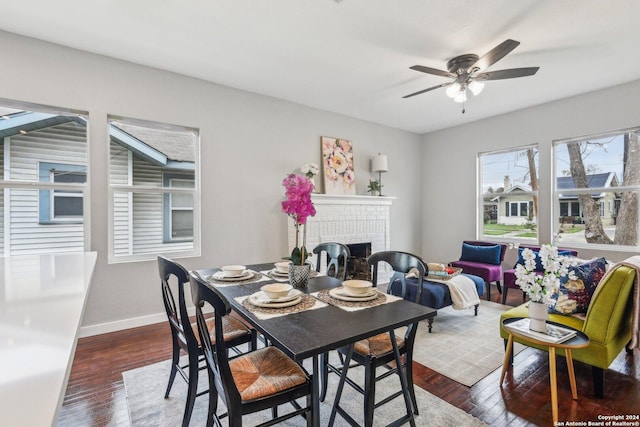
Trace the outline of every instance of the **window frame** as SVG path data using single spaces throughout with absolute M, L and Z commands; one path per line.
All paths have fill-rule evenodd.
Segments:
M 82 122 L 84 126 L 84 157 L 85 163 L 82 167 L 86 176 L 86 181 L 82 184 L 60 183 L 53 183 L 39 180 L 39 167 L 36 165 L 35 178 L 27 180 L 12 178 L 10 168 L 5 168 L 3 173 L 0 177 L 0 188 L 4 202 L 4 209 L 2 213 L 4 218 L 3 244 L 0 250 L 0 257 L 8 257 L 12 255 L 9 237 L 12 233 L 9 223 L 6 219 L 9 202 L 13 191 L 22 191 L 26 190 L 37 191 L 37 217 L 34 224 L 43 225 L 40 221 L 40 191 L 44 190 L 50 192 L 57 190 L 81 191 L 82 196 L 83 216 L 81 220 L 59 221 L 51 224 L 61 226 L 78 224 L 82 225 L 82 246 L 81 251 L 91 250 L 91 196 L 90 192 L 91 182 L 90 165 L 91 149 L 89 113 L 85 111 L 0 98 L 0 107 L 15 110 L 21 116 L 25 114 L 34 114 L 44 116 L 58 116 L 68 118 L 68 120 Z M 0 138 L 5 138 L 4 144 L 4 162 L 11 159 L 11 135 Z M 44 250 L 34 247 L 28 251 L 34 255 L 63 253 L 54 247 Z M 32 130 L 28 130 L 20 134 L 28 133 Z M 19 121 L 20 127 L 25 123 Z M 41 161 L 35 161 L 37 165 Z
M 113 184 L 110 171 L 108 178 L 108 260 L 109 264 L 155 260 L 158 253 L 175 257 L 197 257 L 201 255 L 201 223 L 200 144 L 200 131 L 196 128 L 125 117 L 109 114 L 107 118 L 107 138 L 111 147 L 111 122 L 117 122 L 130 125 L 148 127 L 158 130 L 162 130 L 186 132 L 193 134 L 194 148 L 194 160 L 193 169 L 181 170 L 181 165 L 171 164 L 161 174 L 184 174 L 188 171 L 194 181 L 194 188 L 166 187 L 163 180 L 160 185 L 147 185 L 133 184 L 133 153 L 129 151 L 130 167 L 127 184 Z M 152 253 L 143 252 L 139 253 L 129 253 L 125 255 L 116 255 L 114 238 L 115 228 L 115 205 L 114 201 L 115 195 L 124 192 L 132 202 L 136 194 L 159 195 L 161 200 L 162 232 L 160 238 L 163 244 L 168 244 L 192 242 L 191 248 L 187 250 L 168 247 Z M 193 198 L 193 238 L 166 240 L 165 230 L 166 207 L 165 198 L 173 194 L 191 194 Z M 108 169 L 111 170 L 111 159 L 107 158 Z M 130 218 L 132 228 L 134 223 L 131 216 Z M 111 157 L 111 148 L 108 153 Z
M 84 222 L 84 200 L 83 201 L 83 215 L 79 216 L 61 217 L 56 217 L 54 212 L 55 206 L 55 197 L 63 196 L 85 198 L 82 189 L 86 184 L 88 178 L 87 167 L 83 165 L 70 164 L 46 162 L 38 161 L 39 182 L 48 182 L 56 187 L 52 189 L 40 189 L 38 210 L 39 214 L 39 224 L 46 225 L 71 224 L 80 224 Z M 65 183 L 55 182 L 53 178 L 56 171 L 78 174 L 83 174 L 85 178 L 85 182 L 81 184 Z
M 581 142 L 619 136 L 633 132 L 640 132 L 640 126 L 622 129 L 556 140 L 552 141 L 552 177 L 553 181 L 552 202 L 552 230 L 554 239 L 559 245 L 563 245 L 560 230 L 562 225 L 560 220 L 560 194 L 567 193 L 566 189 L 558 190 L 558 166 L 559 162 L 558 147 L 573 142 Z M 571 189 L 571 193 L 580 194 L 636 192 L 637 208 L 640 212 L 640 185 L 629 185 L 623 184 L 615 187 L 594 187 Z M 596 250 L 630 252 L 637 252 L 640 248 L 640 237 L 635 245 L 629 245 L 581 242 L 570 241 L 571 247 L 582 248 L 590 250 Z M 598 212 L 601 219 L 603 203 L 606 196 L 603 196 L 602 200 L 598 200 Z M 617 218 L 619 208 L 614 201 L 612 214 Z M 579 216 L 584 221 L 584 212 L 578 201 L 569 203 L 579 203 Z M 640 235 L 640 216 L 639 214 L 636 224 L 638 234 Z M 618 177 L 616 173 L 616 177 L 621 183 L 624 179 L 623 175 Z M 616 220 L 615 227 L 619 226 Z M 611 199 L 607 203 L 611 205 Z
M 177 208 L 173 206 L 173 196 L 180 193 L 173 192 L 163 194 L 163 242 L 167 243 L 184 242 L 193 241 L 193 226 L 192 229 L 192 236 L 175 238 L 172 236 L 173 226 L 173 211 L 183 211 L 187 210 L 194 211 L 194 207 L 188 208 Z M 168 188 L 191 188 L 189 187 L 175 187 L 171 184 L 175 181 L 191 182 L 195 185 L 195 177 L 190 175 L 183 174 L 172 172 L 163 172 L 163 187 Z
M 485 200 L 492 196 L 488 194 L 494 194 L 498 196 L 510 193 L 484 193 L 483 157 L 493 155 L 525 152 L 530 149 L 534 149 L 536 153 L 536 172 L 538 176 L 538 182 L 540 175 L 539 156 L 540 148 L 538 143 L 483 152 L 478 153 L 476 159 L 477 164 L 476 168 L 477 172 L 477 188 L 476 193 L 477 197 L 476 210 L 476 238 L 479 240 L 489 240 L 497 242 L 532 244 L 538 244 L 540 237 L 539 231 L 540 211 L 534 217 L 536 238 L 509 236 L 487 235 L 483 232 L 485 227 L 484 218 L 486 205 Z M 517 205 L 517 213 L 521 214 L 520 203 L 527 203 L 527 212 L 533 212 L 533 198 L 539 198 L 539 190 L 535 190 L 518 192 L 517 194 L 523 196 L 531 196 L 531 200 L 525 201 L 521 200 L 507 201 L 510 209 L 512 204 Z M 497 222 L 500 218 L 500 212 L 501 206 L 504 206 L 505 201 L 500 201 L 494 204 L 497 206 Z M 528 215 L 522 216 L 517 214 L 516 218 L 524 218 L 529 222 Z M 511 217 L 511 213 L 509 208 L 509 212 L 505 212 L 507 217 Z

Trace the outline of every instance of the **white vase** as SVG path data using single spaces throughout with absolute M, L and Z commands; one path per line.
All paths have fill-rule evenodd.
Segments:
M 548 318 L 548 308 L 546 304 L 539 302 L 533 302 L 529 301 L 529 310 L 530 324 L 529 328 L 533 331 L 547 333 L 547 327 L 546 322 Z

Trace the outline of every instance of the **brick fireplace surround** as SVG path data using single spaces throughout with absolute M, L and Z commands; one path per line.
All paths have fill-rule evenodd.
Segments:
M 316 216 L 307 218 L 306 246 L 310 252 L 319 243 L 332 242 L 337 242 L 345 244 L 364 243 L 371 242 L 371 252 L 373 253 L 390 249 L 390 208 L 395 197 L 375 196 L 356 196 L 313 194 L 312 200 L 316 209 Z M 289 220 L 288 233 L 289 252 L 295 245 L 295 228 Z M 317 261 L 313 259 L 314 266 Z

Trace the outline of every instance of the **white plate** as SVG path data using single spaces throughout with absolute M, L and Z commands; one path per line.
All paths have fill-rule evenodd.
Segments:
M 301 290 L 295 289 L 291 289 L 287 295 L 282 297 L 276 298 L 269 298 L 267 294 L 263 291 L 259 291 L 251 295 L 253 298 L 262 302 L 263 303 L 270 304 L 286 302 L 293 300 L 302 294 Z
M 245 270 L 242 275 L 230 277 L 226 275 L 225 271 L 219 271 L 215 273 L 211 276 L 214 280 L 221 281 L 240 281 L 249 279 L 254 277 L 254 272 L 250 270 Z
M 282 272 L 274 268 L 274 269 L 271 270 L 271 273 L 272 275 L 284 278 L 288 278 L 288 272 Z
M 297 304 L 302 301 L 302 294 L 298 289 L 298 294 L 294 296 L 294 298 L 288 301 L 282 302 L 267 302 L 263 299 L 257 294 L 262 294 L 262 290 L 256 293 L 249 296 L 248 299 L 251 304 L 255 306 L 261 307 L 274 308 L 282 308 L 292 306 Z M 265 294 L 263 298 L 267 298 Z
M 365 294 L 361 296 L 354 296 L 346 292 L 342 286 L 338 288 L 334 288 L 329 291 L 330 296 L 340 300 L 347 301 L 370 301 L 377 298 L 378 294 L 377 290 L 371 288 L 371 292 Z

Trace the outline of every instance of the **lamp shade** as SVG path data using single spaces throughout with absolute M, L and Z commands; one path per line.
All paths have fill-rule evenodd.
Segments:
M 372 160 L 372 172 L 387 172 L 388 170 L 388 165 L 387 156 L 383 154 L 379 154 L 375 156 L 374 156 Z

